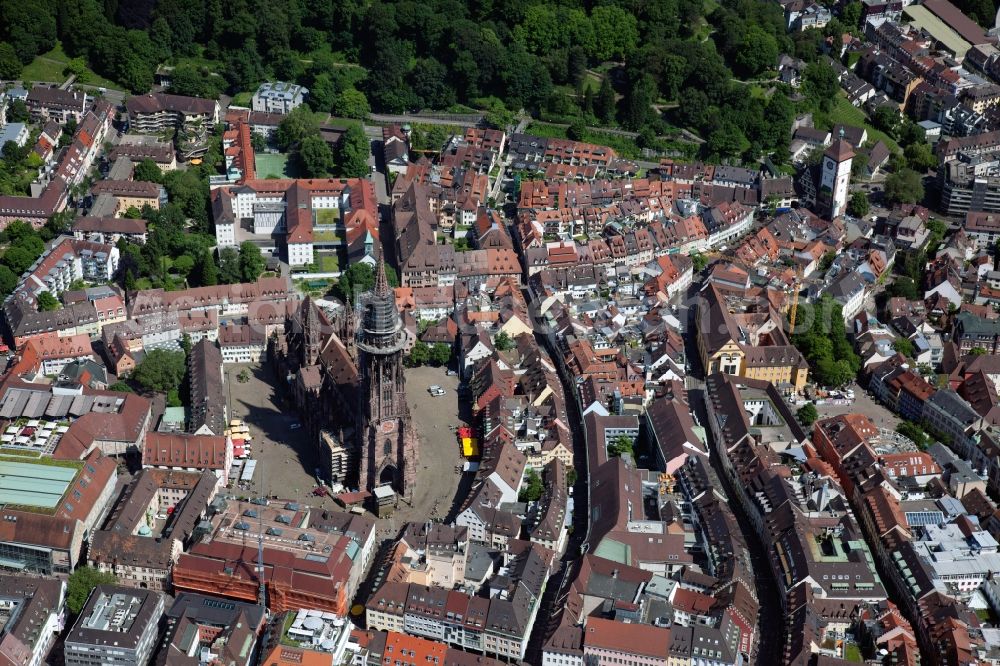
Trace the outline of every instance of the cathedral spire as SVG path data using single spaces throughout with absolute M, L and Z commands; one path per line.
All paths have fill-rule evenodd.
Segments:
M 389 296 L 391 293 L 386 275 L 384 259 L 380 258 L 378 263 L 374 287 L 374 296 L 383 298 Z

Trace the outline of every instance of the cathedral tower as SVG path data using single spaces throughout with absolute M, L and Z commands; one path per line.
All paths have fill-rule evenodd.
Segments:
M 360 325 L 356 335 L 361 388 L 359 392 L 358 427 L 360 459 L 359 486 L 369 491 L 380 485 L 391 485 L 398 494 L 407 499 L 412 497 L 416 472 L 418 444 L 405 396 L 405 384 L 403 370 L 403 351 L 405 335 L 393 292 L 386 278 L 384 263 L 379 260 L 374 289 L 359 297 Z
M 323 332 L 318 309 L 311 297 L 307 296 L 302 302 L 303 350 L 302 366 L 316 365 L 323 343 Z

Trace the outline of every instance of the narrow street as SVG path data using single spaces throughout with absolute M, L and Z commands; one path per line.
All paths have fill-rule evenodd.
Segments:
M 768 666 L 779 663 L 783 645 L 783 609 L 764 545 L 756 531 L 752 529 L 752 523 L 740 503 L 735 500 L 735 492 L 723 471 L 711 441 L 707 441 L 711 463 L 722 484 L 728 503 L 741 527 L 744 539 L 749 549 L 754 573 L 754 582 L 759 604 L 756 650 L 750 661 L 759 666 Z M 686 344 L 686 356 L 690 369 L 688 377 L 702 378 L 699 383 L 703 386 L 705 375 L 695 341 L 696 319 L 698 311 L 696 294 L 701 285 L 696 283 L 691 286 L 685 304 L 688 309 Z M 707 438 L 711 439 L 704 388 L 693 388 L 688 390 L 688 399 L 692 412 L 704 429 Z
M 546 586 L 525 655 L 525 663 L 537 666 L 542 663 L 542 652 L 545 642 L 560 625 L 567 591 L 578 573 L 582 555 L 585 553 L 589 536 L 589 503 L 588 498 L 589 470 L 587 465 L 586 440 L 581 427 L 582 421 L 574 391 L 574 386 L 548 336 L 544 320 L 538 316 L 536 304 L 531 300 L 529 291 L 525 289 L 522 294 L 528 304 L 536 340 L 540 348 L 546 350 L 557 368 L 566 397 L 567 421 L 572 431 L 574 447 L 574 466 L 577 472 L 577 479 L 573 491 L 574 506 L 572 530 L 567 541 L 566 549 L 557 568 L 552 574 Z
M 722 469 L 717 456 L 713 455 L 710 458 L 714 469 L 723 485 L 723 489 L 738 523 L 741 527 L 744 539 L 749 549 L 753 567 L 755 588 L 760 606 L 758 616 L 756 652 L 751 661 L 759 666 L 769 666 L 779 663 L 783 645 L 783 611 L 781 602 L 764 545 L 756 531 L 752 529 L 752 522 L 739 502 L 734 499 L 735 490 L 728 481 Z M 701 389 L 689 391 L 688 395 L 691 408 L 701 424 L 708 424 L 705 403 L 705 394 Z M 706 437 L 711 437 L 710 430 L 705 428 Z M 714 452 L 713 447 L 709 443 L 709 449 Z

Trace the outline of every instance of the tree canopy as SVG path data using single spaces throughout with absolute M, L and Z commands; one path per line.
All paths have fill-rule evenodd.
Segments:
M 521 502 L 529 502 L 538 501 L 541 497 L 544 491 L 544 486 L 541 477 L 535 469 L 529 468 L 526 472 L 519 491 L 518 500 Z
M 58 309 L 62 306 L 60 303 L 52 293 L 48 291 L 43 291 L 38 297 L 37 302 L 38 310 L 43 312 L 48 311 L 53 311 Z
M 847 212 L 854 217 L 862 218 L 867 215 L 870 209 L 870 205 L 869 198 L 866 192 L 862 191 L 857 191 L 852 194 L 847 206 Z
M 375 272 L 371 265 L 365 262 L 358 262 L 350 265 L 341 275 L 335 290 L 339 298 L 346 304 L 353 304 L 357 296 L 366 291 L 373 289 L 375 281 Z M 390 286 L 395 287 L 399 284 L 398 277 L 392 267 L 386 266 L 386 276 Z
M 809 402 L 797 410 L 796 417 L 803 426 L 809 427 L 818 419 L 819 415 L 817 409 L 813 403 Z
M 250 241 L 245 241 L 240 245 L 239 252 L 239 265 L 240 277 L 243 282 L 253 282 L 257 280 L 266 267 L 266 263 L 259 247 Z
M 407 361 L 410 367 L 418 367 L 427 364 L 430 360 L 430 356 L 431 350 L 429 345 L 422 341 L 417 340 L 410 351 Z
M 429 350 L 429 360 L 433 365 L 440 366 L 447 364 L 451 358 L 452 352 L 451 346 L 445 343 L 434 343 Z
M 920 296 L 917 286 L 912 278 L 908 276 L 899 276 L 886 289 L 890 296 L 897 297 L 902 297 L 911 300 L 917 300 Z
M 337 157 L 337 170 L 342 177 L 361 177 L 367 174 L 369 170 L 368 163 L 368 158 L 370 154 L 370 143 L 360 124 L 352 123 L 348 128 L 341 140 Z
M 146 354 L 142 362 L 137 366 L 132 375 L 133 380 L 147 390 L 159 392 L 166 392 L 172 389 L 176 389 L 181 383 L 186 371 L 186 354 L 182 351 L 169 351 L 161 349 L 155 349 Z
M 39 231 L 35 230 L 32 226 L 20 220 L 14 220 L 0 234 L 0 242 L 6 243 L 7 247 L 0 258 L 0 298 L 5 297 L 15 289 L 20 276 L 41 256 L 45 249 L 44 241 Z
M 67 583 L 66 604 L 71 614 L 76 615 L 81 612 L 92 590 L 99 585 L 117 583 L 117 577 L 113 574 L 104 572 L 88 566 L 83 566 L 78 568 L 70 575 Z
M 718 156 L 752 159 L 786 150 L 794 106 L 781 85 L 759 100 L 734 78 L 771 79 L 779 53 L 794 54 L 811 62 L 802 88 L 810 104 L 827 108 L 837 90 L 831 67 L 818 63 L 824 32 L 817 29 L 788 35 L 781 7 L 774 3 L 723 2 L 703 3 L 692 0 L 596 3 L 573 0 L 554 4 L 442 0 L 414 3 L 409 0 L 272 0 L 264 9 L 247 1 L 161 0 L 151 4 L 81 0 L 64 5 L 25 0 L 0 7 L 0 77 L 14 78 L 24 64 L 61 43 L 73 70 L 87 75 L 88 68 L 134 92 L 148 92 L 158 65 L 172 65 L 171 92 L 200 96 L 251 91 L 263 80 L 291 80 L 310 88 L 309 110 L 346 118 L 364 118 L 371 112 L 402 112 L 422 108 L 449 109 L 458 104 L 487 110 L 490 120 L 502 124 L 520 109 L 547 120 L 623 126 L 661 136 L 674 124 L 713 138 L 708 149 Z M 848 3 L 833 26 L 848 29 L 860 21 L 860 2 Z M 289 140 L 284 130 L 278 140 L 284 146 L 298 144 L 305 132 Z M 351 170 L 340 156 L 335 156 L 342 173 Z M 987 5 L 968 9 L 978 16 Z
M 133 174 L 133 180 L 157 183 L 163 182 L 163 173 L 154 161 L 146 157 L 135 166 Z
M 924 189 L 921 174 L 909 168 L 905 168 L 889 175 L 885 180 L 884 193 L 888 203 L 916 203 L 922 201 L 924 194 Z
M 861 367 L 861 360 L 855 352 L 848 338 L 841 307 L 828 295 L 824 295 L 816 303 L 799 305 L 796 329 L 792 336 L 792 342 L 809 362 L 812 375 L 822 385 L 835 387 L 844 385 L 853 379 Z
M 611 457 L 618 457 L 625 454 L 634 455 L 634 442 L 630 437 L 623 435 L 619 435 L 613 439 L 611 443 L 608 446 L 608 455 Z
M 334 165 L 334 158 L 329 146 L 325 140 L 317 135 L 311 135 L 302 139 L 297 150 L 298 160 L 304 175 L 311 178 L 328 177 Z

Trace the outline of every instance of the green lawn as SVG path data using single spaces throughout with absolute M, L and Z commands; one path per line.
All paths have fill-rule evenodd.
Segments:
M 334 225 L 338 223 L 340 218 L 340 213 L 339 209 L 325 208 L 323 209 L 318 209 L 315 211 L 316 217 L 316 225 Z
M 22 70 L 21 77 L 23 80 L 45 82 L 63 82 L 67 77 L 62 73 L 66 66 L 66 62 L 57 62 L 46 58 L 49 54 L 45 56 L 38 56 Z
M 172 63 L 173 66 L 190 65 L 200 68 L 204 67 L 213 72 L 219 72 L 223 67 L 223 63 L 219 60 L 207 58 L 199 55 L 193 56 L 186 56 L 175 59 Z
M 4 448 L 0 456 L 0 460 L 6 459 L 11 460 L 10 456 L 32 458 L 40 458 L 42 453 L 32 450 L 23 450 L 11 448 Z
M 344 242 L 345 238 L 344 232 L 340 231 L 323 231 L 314 229 L 313 236 L 315 242 Z
M 559 138 L 563 139 L 567 138 L 566 133 L 567 128 L 546 124 L 532 122 L 527 127 L 525 131 L 527 134 L 547 138 Z
M 862 110 L 851 105 L 842 91 L 837 94 L 835 106 L 828 112 L 819 112 L 815 115 L 817 127 L 822 124 L 822 119 L 826 118 L 829 129 L 840 123 L 847 125 L 866 127 L 870 141 L 883 140 L 891 150 L 896 152 L 900 150 L 897 142 L 883 132 L 874 128 L 868 121 L 866 116 Z
M 263 178 L 275 177 L 282 178 L 290 178 L 295 177 L 294 162 L 288 159 L 288 155 L 281 153 L 269 153 L 259 152 L 255 154 L 255 167 L 258 177 Z
M 978 618 L 984 623 L 994 623 L 996 619 L 993 614 L 989 608 L 983 609 L 977 609 L 975 612 Z
M 584 89 L 589 88 L 595 95 L 598 92 L 603 81 L 602 77 L 592 72 L 588 71 L 585 73 L 583 87 Z
M 333 254 L 318 254 L 316 263 L 318 268 L 318 272 L 336 272 L 340 270 L 340 264 L 337 255 Z
M 234 95 L 230 103 L 231 106 L 250 107 L 252 102 L 253 92 L 241 92 Z
M 64 82 L 68 75 L 62 74 L 71 58 L 63 51 L 61 43 L 57 42 L 55 47 L 47 53 L 38 56 L 22 70 L 20 78 L 25 81 L 38 82 Z M 77 82 L 81 84 L 120 90 L 121 85 L 101 77 L 88 68 L 78 77 Z
M 297 614 L 293 612 L 289 612 L 284 620 L 280 637 L 280 643 L 287 646 L 298 647 L 299 643 L 288 636 L 288 632 Z
M 844 654 L 844 659 L 847 661 L 857 663 L 863 663 L 863 659 L 859 648 L 856 644 L 850 643 L 845 645 Z
M 81 469 L 85 463 L 81 461 L 67 460 L 59 460 L 51 458 L 40 458 L 37 460 L 31 460 L 32 464 L 38 464 L 48 466 L 77 469 Z M 17 458 L 11 458 L 10 456 L 28 455 L 27 451 L 23 454 L 9 450 L 4 450 L 0 456 L 0 460 L 5 460 L 13 462 L 26 462 Z

